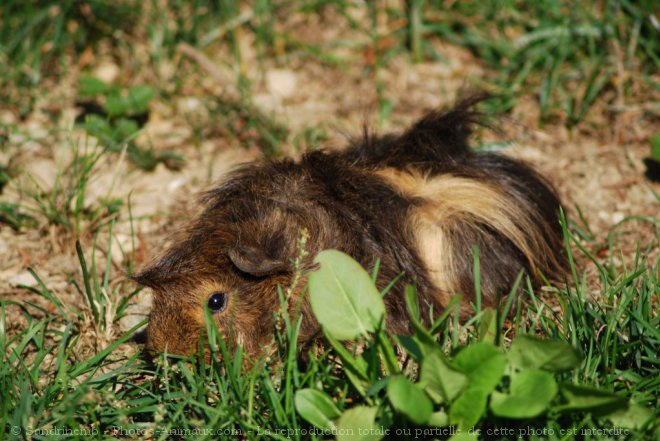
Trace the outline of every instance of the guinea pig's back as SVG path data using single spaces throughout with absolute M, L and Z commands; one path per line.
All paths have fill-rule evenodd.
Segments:
M 430 112 L 400 136 L 366 137 L 339 154 L 356 167 L 361 167 L 381 179 L 412 204 L 405 221 L 407 233 L 423 263 L 424 269 L 433 285 L 428 295 L 434 303 L 445 306 L 454 293 L 462 293 L 470 300 L 474 293 L 474 266 L 473 247 L 478 246 L 481 270 L 481 290 L 485 304 L 494 304 L 502 294 L 507 294 L 522 269 L 536 282 L 562 274 L 567 264 L 562 252 L 562 232 L 559 220 L 560 202 L 552 186 L 526 163 L 494 153 L 470 151 L 468 140 L 472 126 L 479 121 L 479 114 L 471 109 L 478 97 L 460 103 L 448 112 Z M 463 306 L 464 314 L 469 309 L 466 301 Z
M 542 276 L 551 278 L 560 273 L 563 266 L 561 252 L 561 233 L 557 212 L 558 204 L 552 216 L 545 212 L 530 194 L 518 191 L 485 173 L 470 175 L 455 173 L 429 174 L 414 169 L 404 170 L 385 168 L 373 172 L 414 203 L 408 214 L 407 229 L 434 285 L 434 303 L 445 306 L 454 293 L 463 293 L 468 301 L 474 298 L 474 263 L 473 248 L 478 246 L 481 271 L 481 288 L 484 304 L 493 306 L 503 294 L 508 293 L 520 271 L 525 270 L 536 283 Z M 462 308 L 467 314 L 468 305 L 466 301 Z

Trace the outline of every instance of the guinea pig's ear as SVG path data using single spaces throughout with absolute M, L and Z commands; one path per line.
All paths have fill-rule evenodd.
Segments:
M 131 276 L 132 280 L 141 285 L 154 289 L 163 287 L 168 281 L 172 279 L 172 274 L 177 268 L 177 264 L 179 256 L 175 249 L 174 251 L 170 250 L 168 254 L 153 262 L 143 270 Z
M 131 276 L 132 280 L 140 285 L 145 286 L 151 288 L 156 288 L 160 286 L 162 282 L 160 273 L 159 269 L 157 265 L 153 265 L 138 273 Z
M 280 256 L 274 256 L 267 254 L 261 247 L 240 245 L 228 250 L 227 254 L 232 263 L 241 271 L 256 277 L 261 277 L 289 270 L 291 265 L 286 257 Z

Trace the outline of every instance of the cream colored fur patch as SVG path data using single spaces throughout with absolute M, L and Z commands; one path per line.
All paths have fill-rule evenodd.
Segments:
M 453 261 L 457 251 L 448 230 L 450 226 L 470 229 L 477 233 L 483 224 L 491 227 L 508 239 L 522 251 L 528 260 L 533 272 L 540 263 L 537 256 L 540 251 L 550 252 L 545 241 L 536 239 L 537 228 L 532 220 L 533 214 L 529 212 L 527 207 L 517 204 L 513 196 L 505 194 L 502 190 L 489 183 L 473 179 L 446 174 L 431 177 L 414 170 L 402 171 L 389 168 L 375 172 L 406 196 L 420 198 L 425 202 L 413 212 L 410 224 L 420 253 L 434 282 L 441 292 L 441 303 L 445 304 L 457 290 L 460 275 Z

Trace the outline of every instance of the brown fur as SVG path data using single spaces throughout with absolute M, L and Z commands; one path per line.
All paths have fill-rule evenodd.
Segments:
M 378 287 L 382 288 L 400 274 L 405 275 L 385 298 L 388 314 L 388 328 L 397 333 L 410 332 L 402 294 L 404 285 L 414 283 L 417 287 L 422 311 L 426 317 L 431 307 L 438 314 L 454 293 L 464 294 L 463 314 L 468 315 L 474 294 L 472 246 L 479 246 L 483 303 L 494 306 L 502 294 L 507 293 L 519 272 L 524 269 L 537 285 L 543 276 L 553 278 L 565 271 L 558 211 L 561 204 L 551 186 L 529 166 L 498 154 L 470 151 L 466 142 L 477 116 L 471 109 L 473 102 L 468 99 L 447 113 L 431 112 L 401 136 L 365 137 L 339 153 L 319 151 L 306 154 L 299 162 L 286 159 L 253 163 L 236 171 L 204 197 L 204 212 L 186 229 L 186 235 L 135 280 L 154 289 L 155 297 L 148 332 L 148 346 L 155 350 L 186 354 L 196 349 L 204 324 L 204 304 L 214 291 L 228 292 L 228 309 L 213 316 L 231 345 L 240 344 L 250 353 L 256 353 L 273 337 L 273 316 L 279 305 L 277 286 L 288 287 L 292 280 L 297 238 L 304 227 L 309 233 L 303 270 L 311 269 L 313 257 L 323 249 L 335 248 L 348 253 L 368 269 L 381 259 Z M 306 300 L 301 298 L 303 320 L 300 339 L 308 339 L 319 330 Z M 293 304 L 301 293 L 296 290 Z

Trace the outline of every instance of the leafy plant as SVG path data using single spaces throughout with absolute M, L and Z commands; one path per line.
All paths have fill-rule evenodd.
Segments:
M 119 152 L 125 147 L 129 158 L 138 167 L 145 170 L 152 170 L 161 162 L 171 168 L 179 168 L 182 164 L 183 158 L 174 152 L 168 151 L 158 154 L 151 147 L 147 149 L 139 147 L 134 140 L 140 129 L 148 117 L 149 105 L 155 94 L 154 90 L 149 85 L 137 85 L 125 90 L 114 84 L 108 84 L 101 80 L 90 76 L 83 76 L 80 80 L 80 96 L 86 98 L 93 98 L 101 102 L 100 109 L 96 109 L 98 105 L 86 103 L 86 106 L 97 112 L 85 115 L 82 127 L 91 135 L 100 140 L 108 151 Z
M 401 345 L 406 357 L 413 359 L 418 369 L 401 370 L 396 358 L 392 337 L 384 330 L 385 306 L 369 274 L 348 256 L 338 251 L 328 250 L 320 253 L 316 259 L 321 268 L 309 275 L 309 291 L 312 307 L 327 339 L 336 352 L 355 392 L 354 406 L 346 409 L 340 415 L 331 397 L 318 389 L 301 389 L 296 394 L 296 407 L 301 416 L 320 429 L 327 430 L 336 427 L 338 433 L 369 433 L 369 437 L 358 439 L 379 439 L 394 427 L 419 426 L 454 427 L 457 439 L 475 439 L 474 430 L 497 418 L 508 420 L 527 420 L 550 414 L 577 412 L 591 412 L 616 424 L 640 429 L 650 422 L 652 412 L 614 393 L 569 381 L 565 374 L 581 366 L 582 356 L 565 341 L 545 340 L 533 336 L 518 335 L 508 349 L 484 336 L 482 340 L 469 344 L 453 354 L 447 355 L 430 330 L 423 327 L 419 321 L 414 290 L 408 288 L 408 312 L 414 325 L 414 334 Z M 361 354 L 347 350 L 344 342 L 350 342 L 350 346 L 363 347 Z M 481 320 L 492 320 L 492 310 L 485 309 Z M 380 427 L 386 432 L 373 431 Z
M 552 120 L 561 112 L 564 124 L 571 126 L 580 125 L 599 99 L 607 99 L 607 92 L 616 77 L 617 63 L 630 64 L 633 59 L 641 72 L 655 72 L 660 65 L 658 54 L 658 27 L 654 20 L 655 9 L 651 0 L 638 2 L 609 0 L 578 3 L 556 0 L 537 2 L 491 1 L 468 1 L 447 4 L 441 1 L 428 1 L 425 8 L 420 1 L 410 1 L 405 16 L 409 24 L 404 30 L 410 42 L 413 60 L 418 61 L 423 51 L 429 57 L 442 59 L 443 54 L 437 52 L 430 43 L 429 36 L 436 35 L 451 42 L 468 48 L 493 69 L 486 81 L 503 99 L 497 104 L 499 111 L 512 109 L 518 98 L 524 94 L 533 94 L 540 107 L 540 122 Z M 652 80 L 643 73 L 625 81 L 642 85 L 649 91 L 653 89 Z

